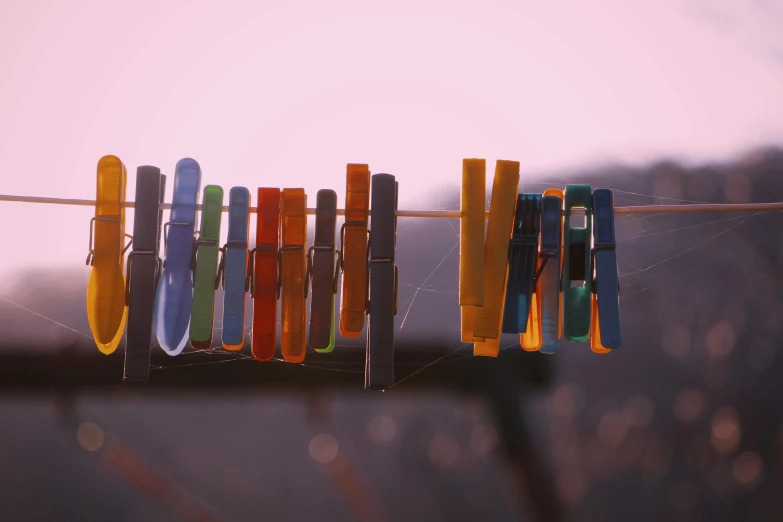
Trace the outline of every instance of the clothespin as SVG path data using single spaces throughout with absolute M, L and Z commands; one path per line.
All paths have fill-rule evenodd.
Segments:
M 504 308 L 505 288 L 508 266 L 508 248 L 513 225 L 515 204 L 519 185 L 519 162 L 498 160 L 494 177 L 484 250 L 484 307 L 477 308 L 473 335 L 486 340 L 474 343 L 474 355 L 497 357 L 499 350 L 502 312 Z
M 484 238 L 486 195 L 486 163 L 484 159 L 463 159 L 461 194 L 459 279 L 459 300 L 461 315 L 461 341 L 465 343 L 484 340 L 473 335 L 475 320 L 476 308 L 484 305 Z
M 98 348 L 102 353 L 110 354 L 115 351 L 123 335 L 127 314 L 125 303 L 124 255 L 131 243 L 124 246 L 125 238 L 130 236 L 125 233 L 125 209 L 127 172 L 124 165 L 117 156 L 106 155 L 99 160 L 97 168 L 97 191 L 95 215 L 90 221 L 89 252 L 86 263 L 91 269 L 87 290 L 87 315 L 91 331 Z
M 502 332 L 512 334 L 526 332 L 534 294 L 537 265 L 541 207 L 541 194 L 519 194 L 517 198 L 511 238 L 508 247 L 508 274 L 506 287 L 505 302 L 502 323 Z
M 304 361 L 306 350 L 306 301 L 305 290 L 307 230 L 306 215 L 306 196 L 303 188 L 284 189 L 282 197 L 282 242 L 280 250 L 280 258 L 281 318 L 282 322 L 281 343 L 281 352 L 286 362 L 300 363 Z
M 133 249 L 128 256 L 126 278 L 127 330 L 123 381 L 135 383 L 146 383 L 149 377 L 153 324 L 154 303 L 157 280 L 162 263 L 159 256 L 159 249 L 162 218 L 162 210 L 159 206 L 164 202 L 166 176 L 162 175 L 159 168 L 151 166 L 137 167 L 133 235 Z
M 339 271 L 339 260 L 335 245 L 337 196 L 333 190 L 319 190 L 317 194 L 314 243 L 308 251 L 307 279 L 305 285 L 306 291 L 312 277 L 312 292 L 310 303 L 310 323 L 308 344 L 318 352 L 325 353 L 333 351 L 335 338 L 334 331 L 335 308 L 334 303 Z
M 192 260 L 191 260 L 194 282 L 193 301 L 190 322 L 190 344 L 197 349 L 208 349 L 212 347 L 215 296 L 218 280 L 217 276 L 220 234 L 224 193 L 222 187 L 215 185 L 207 185 L 203 190 L 200 228 L 198 238 L 194 242 Z
M 276 347 L 277 315 L 277 301 L 279 297 L 279 267 L 281 192 L 279 188 L 258 188 L 258 201 L 256 235 L 256 245 L 251 252 L 248 273 L 249 288 L 253 304 L 253 314 L 251 340 L 251 351 L 255 359 L 261 361 L 268 361 L 274 356 Z
M 591 284 L 592 277 L 591 266 L 590 232 L 592 228 L 592 195 L 590 185 L 567 185 L 565 192 L 564 221 L 564 257 L 562 283 L 564 306 L 563 313 L 564 335 L 566 339 L 575 342 L 587 341 L 590 332 Z M 572 208 L 584 207 L 584 227 L 572 227 Z M 578 286 L 571 286 L 575 281 Z
M 619 304 L 619 277 L 617 265 L 615 232 L 614 227 L 614 214 L 613 195 L 611 189 L 595 189 L 592 198 L 594 219 L 593 224 L 593 267 L 594 281 L 591 305 L 592 328 L 591 337 L 591 350 L 596 353 L 608 353 L 612 349 L 619 348 L 622 343 Z
M 368 222 L 370 199 L 370 172 L 367 164 L 348 164 L 346 176 L 346 188 L 345 221 L 341 228 L 340 239 L 340 254 L 343 276 L 340 309 L 340 320 L 339 324 L 341 337 L 358 338 L 363 330 L 366 308 Z
M 225 349 L 234 351 L 241 350 L 244 344 L 245 308 L 245 295 L 247 290 L 246 277 L 248 266 L 248 241 L 250 194 L 246 187 L 232 187 L 229 193 L 229 209 L 228 240 L 221 250 L 222 257 L 218 273 L 224 292 L 222 344 Z
M 369 318 L 366 349 L 365 389 L 383 390 L 394 385 L 394 319 L 397 309 L 398 283 L 398 270 L 395 262 L 398 190 L 398 184 L 392 174 L 377 174 L 372 176 L 372 211 L 369 256 L 367 268 L 368 274 L 368 297 L 366 307 Z
M 553 353 L 557 350 L 562 333 L 562 314 L 561 271 L 563 258 L 562 237 L 562 209 L 564 194 L 562 189 L 548 189 L 542 193 L 542 201 L 540 259 L 537 294 L 541 310 L 542 338 L 542 344 L 540 351 L 544 353 Z
M 193 159 L 185 158 L 176 163 L 173 192 L 169 222 L 164 224 L 164 260 L 162 272 L 158 283 L 155 306 L 155 328 L 158 341 L 162 349 L 170 355 L 179 355 L 187 342 L 193 295 L 193 281 L 191 265 L 193 251 L 197 201 L 201 182 L 201 170 L 199 164 Z

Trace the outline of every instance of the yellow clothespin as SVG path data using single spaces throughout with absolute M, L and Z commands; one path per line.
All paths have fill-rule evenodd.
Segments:
M 474 355 L 497 357 L 499 351 L 501 322 L 504 305 L 505 289 L 508 267 L 508 248 L 513 225 L 515 206 L 519 183 L 519 162 L 498 160 L 496 164 L 484 250 L 484 307 L 477 308 L 473 334 L 486 340 L 474 343 Z
M 110 354 L 115 351 L 123 335 L 127 314 L 125 291 L 124 262 L 124 255 L 131 243 L 124 246 L 125 238 L 130 236 L 125 233 L 125 209 L 127 172 L 125 167 L 117 156 L 107 155 L 99 160 L 97 170 L 97 191 L 95 215 L 90 222 L 90 236 L 89 253 L 86 264 L 92 267 L 88 283 L 86 305 L 90 328 L 97 346 L 102 353 Z
M 475 336 L 473 332 L 477 307 L 484 306 L 484 235 L 486 196 L 486 163 L 484 159 L 463 159 L 461 195 L 459 281 L 459 300 L 461 315 L 461 341 L 466 343 L 484 340 Z
M 282 323 L 281 342 L 281 352 L 286 362 L 300 363 L 304 361 L 306 350 L 306 311 L 305 280 L 307 267 L 306 254 L 307 232 L 306 199 L 304 189 L 283 189 L 282 200 L 282 213 L 280 257 L 281 319 Z

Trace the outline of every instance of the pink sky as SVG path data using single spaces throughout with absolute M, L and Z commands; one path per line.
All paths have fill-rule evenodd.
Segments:
M 520 160 L 524 176 L 608 159 L 641 163 L 663 154 L 688 160 L 723 159 L 753 145 L 783 143 L 783 4 L 777 1 L 520 1 L 343 1 L 298 3 L 278 1 L 80 1 L 2 0 L 0 12 L 0 193 L 93 198 L 95 165 L 103 154 L 117 154 L 129 168 L 129 196 L 133 195 L 136 166 L 152 163 L 171 175 L 177 159 L 188 155 L 201 162 L 204 184 L 256 186 L 304 186 L 313 202 L 317 188 L 334 188 L 342 200 L 346 162 L 369 162 L 372 171 L 396 173 L 400 182 L 401 205 L 423 207 L 426 192 L 445 183 L 458 184 L 462 157 Z M 88 222 L 93 210 L 0 203 L 3 245 L 14 245 L 18 255 L 0 257 L 0 272 L 20 267 L 57 265 L 78 267 L 87 254 Z

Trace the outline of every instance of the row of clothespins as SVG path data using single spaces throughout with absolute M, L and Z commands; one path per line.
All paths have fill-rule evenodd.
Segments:
M 568 185 L 565 190 L 553 188 L 538 194 L 529 193 L 517 194 L 519 183 L 519 163 L 498 160 L 493 182 L 488 220 L 485 234 L 486 166 L 483 159 L 465 159 L 463 163 L 460 243 L 460 273 L 461 341 L 474 343 L 474 355 L 497 356 L 500 348 L 500 333 L 519 334 L 521 347 L 527 351 L 555 352 L 562 337 L 574 342 L 591 341 L 592 351 L 605 354 L 621 345 L 621 333 L 619 307 L 619 281 L 616 253 L 613 193 L 608 189 L 591 190 L 589 185 Z M 577 226 L 574 219 L 583 215 L 583 226 Z M 581 209 L 580 216 L 575 215 L 574 209 Z
M 276 354 L 277 302 L 281 309 L 281 355 L 286 362 L 304 362 L 306 347 L 329 353 L 334 348 L 335 296 L 342 273 L 339 327 L 343 337 L 360 337 L 368 314 L 365 388 L 385 389 L 394 383 L 394 330 L 399 276 L 395 260 L 396 240 L 397 182 L 391 174 L 370 175 L 367 164 L 347 165 L 345 220 L 336 245 L 337 197 L 333 190 L 320 190 L 316 197 L 314 242 L 308 249 L 306 196 L 303 189 L 258 188 L 255 247 L 250 249 L 251 194 L 244 186 L 230 189 L 228 199 L 228 238 L 221 246 L 220 234 L 224 195 L 221 186 L 205 185 L 201 202 L 200 227 L 196 228 L 202 169 L 189 157 L 177 162 L 169 222 L 162 224 L 166 178 L 157 167 L 144 166 L 137 169 L 133 236 L 125 233 L 126 168 L 116 156 L 104 156 L 98 163 L 96 210 L 90 224 L 90 253 L 86 264 L 92 266 L 87 295 L 87 316 L 98 348 L 105 353 L 115 352 L 127 325 L 124 379 L 135 383 L 148 381 L 153 331 L 163 351 L 177 356 L 188 342 L 196 349 L 212 348 L 215 293 L 222 285 L 224 294 L 221 341 L 226 350 L 240 350 L 244 346 L 246 293 L 252 296 L 251 354 L 259 361 L 268 361 Z M 474 344 L 475 355 L 498 355 L 500 332 L 520 334 L 523 349 L 553 352 L 563 334 L 567 340 L 584 341 L 592 335 L 592 350 L 603 353 L 620 345 L 617 266 L 614 250 L 614 216 L 611 190 L 574 185 L 537 194 L 518 194 L 519 163 L 498 160 L 485 235 L 486 168 L 484 160 L 466 159 L 463 164 L 460 251 L 461 338 Z M 586 227 L 571 227 L 571 208 L 583 207 Z M 162 232 L 164 241 L 163 257 L 158 250 Z M 310 293 L 309 331 L 306 308 Z

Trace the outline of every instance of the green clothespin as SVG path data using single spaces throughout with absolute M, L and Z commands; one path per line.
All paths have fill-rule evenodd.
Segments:
M 193 249 L 192 266 L 194 282 L 194 293 L 190 324 L 190 341 L 194 349 L 207 349 L 212 347 L 213 322 L 215 294 L 217 283 L 218 256 L 224 191 L 220 186 L 209 185 L 204 188 L 202 203 L 201 221 L 198 239 L 194 243 Z
M 564 299 L 563 326 L 564 337 L 569 341 L 580 342 L 588 340 L 590 332 L 590 317 L 592 292 L 591 285 L 592 276 L 591 269 L 592 194 L 590 185 L 567 185 L 565 192 L 564 217 L 564 253 L 563 272 L 561 284 Z M 585 214 L 584 227 L 571 227 L 571 214 L 574 207 L 584 208 Z

